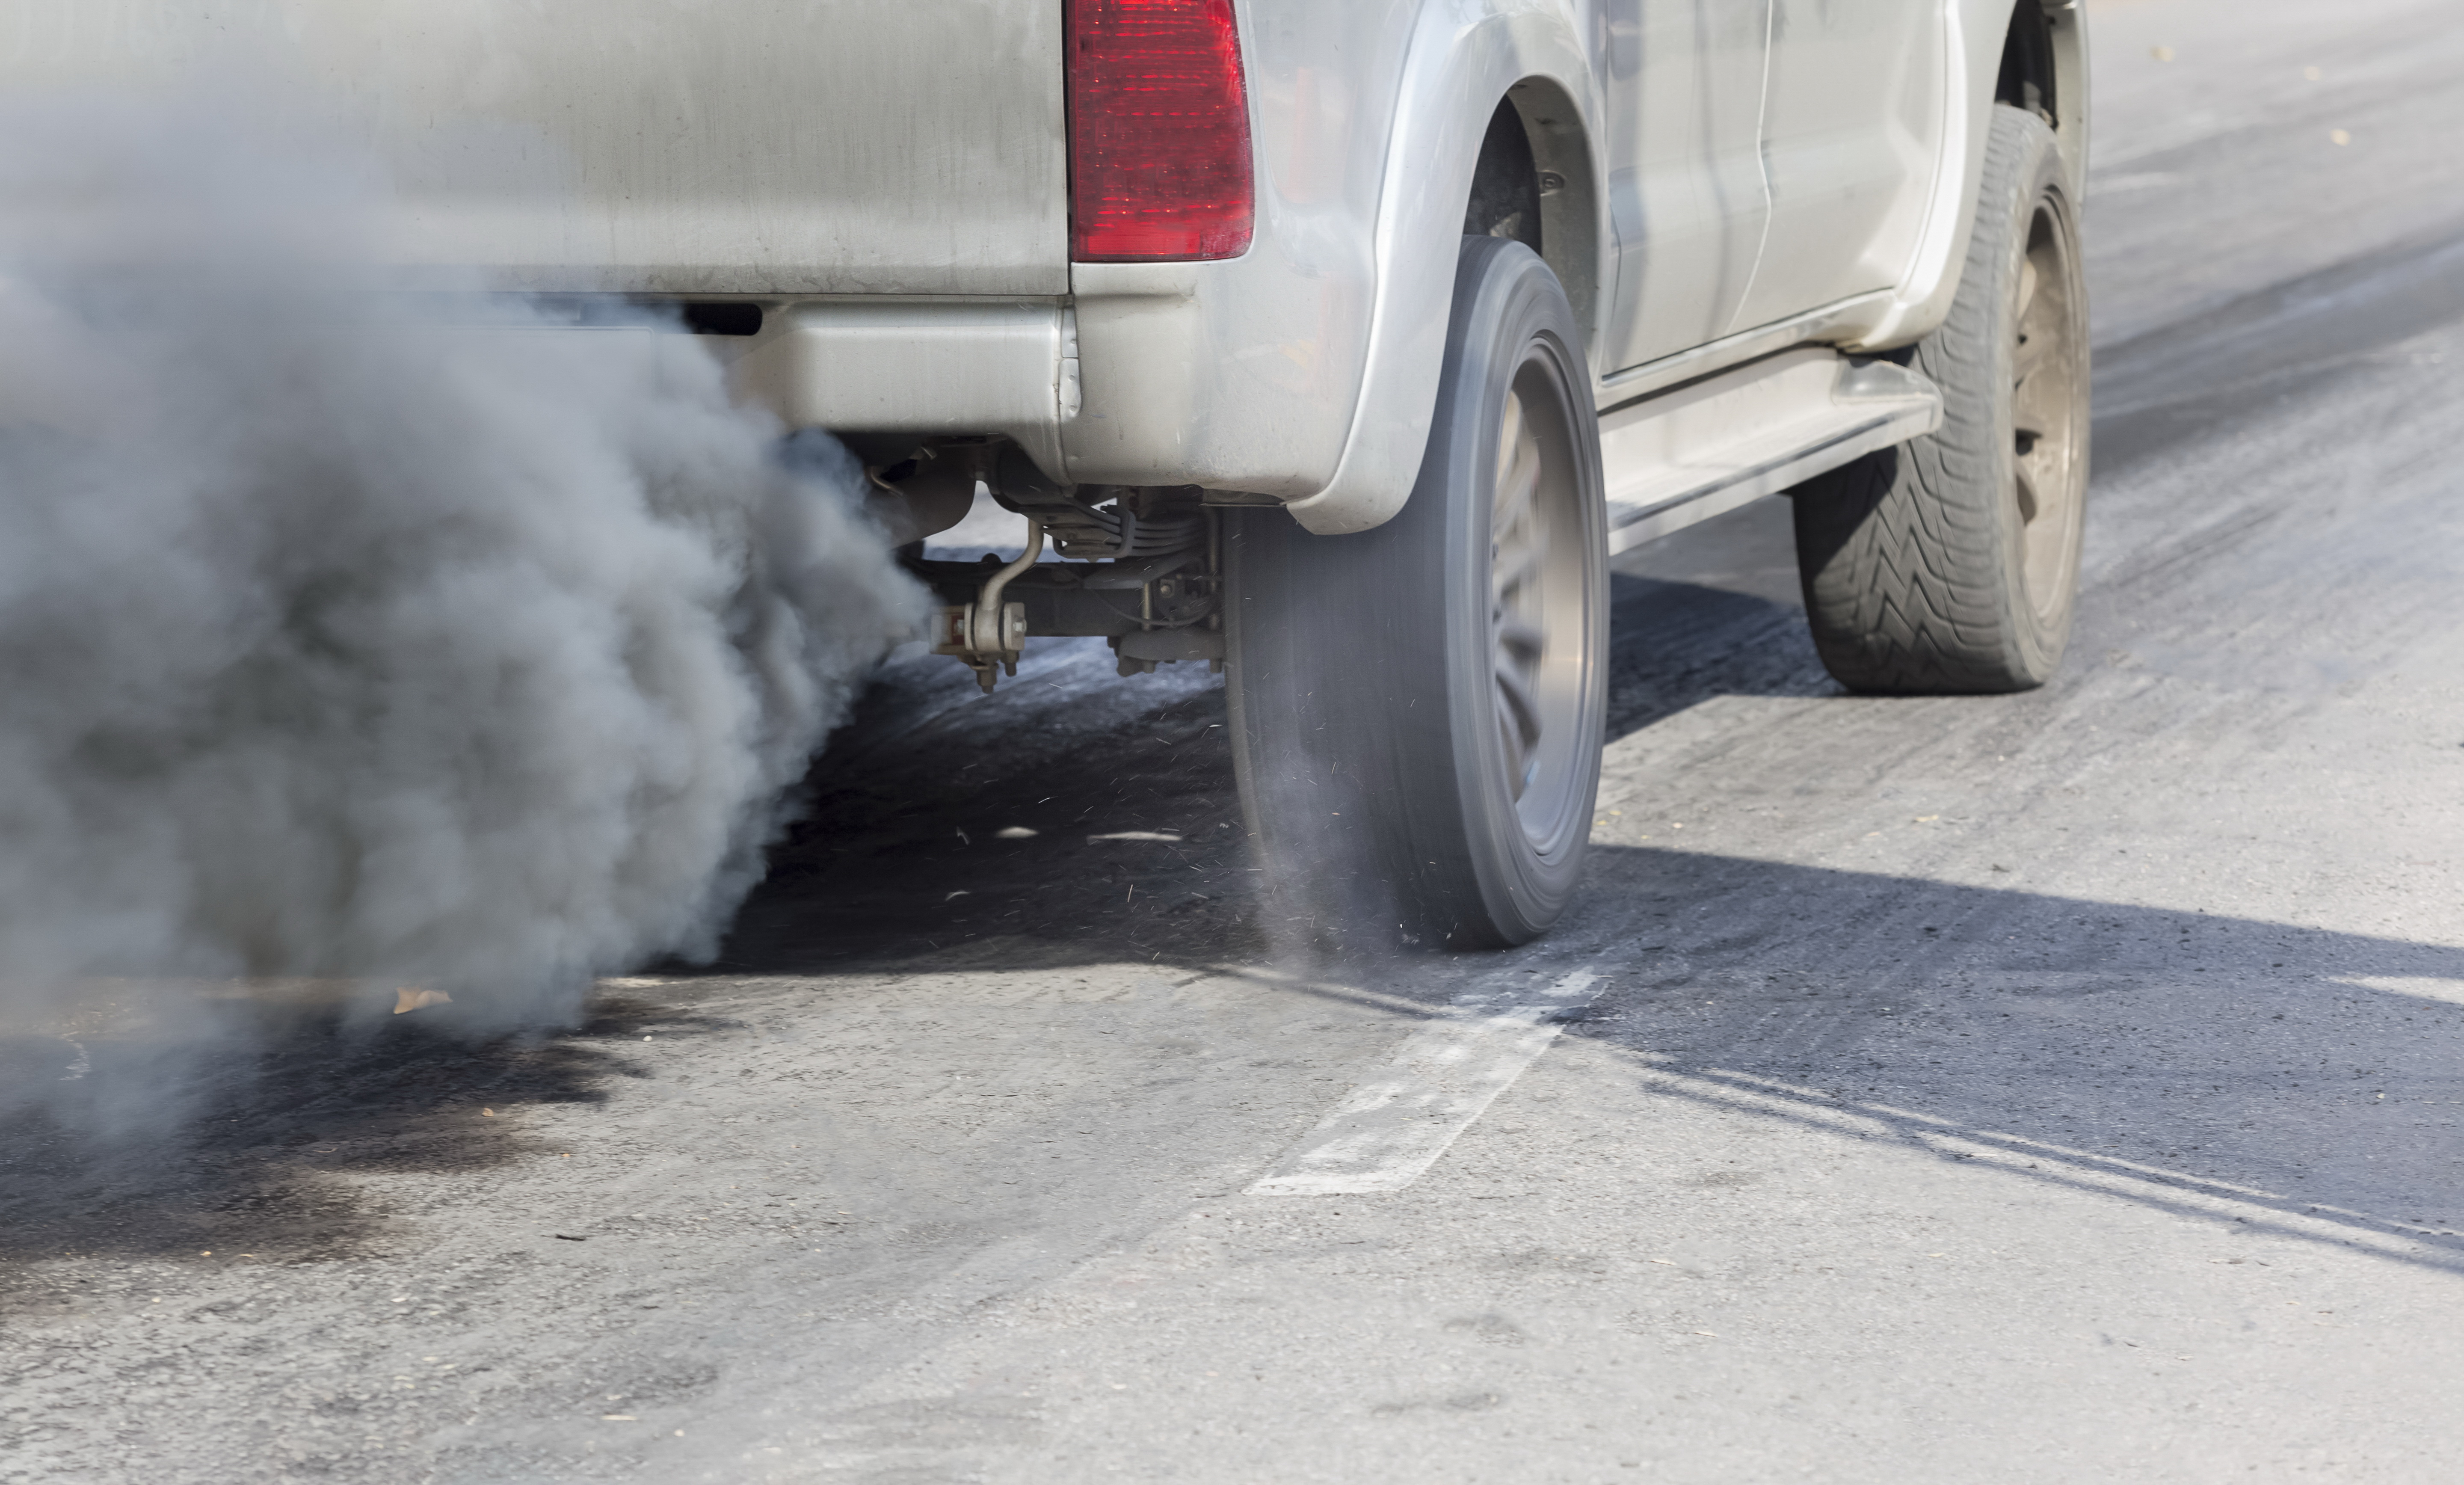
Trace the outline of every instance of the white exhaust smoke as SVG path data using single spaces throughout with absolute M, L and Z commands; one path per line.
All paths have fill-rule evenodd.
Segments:
M 542 330 L 534 312 L 479 295 L 373 293 L 386 206 L 373 170 L 303 148 L 298 132 L 220 107 L 140 105 L 88 98 L 0 109 L 0 1016 L 55 1020 L 95 977 L 336 976 L 360 981 L 376 1014 L 407 984 L 451 992 L 456 1017 L 506 1027 L 570 1010 L 589 978 L 666 952 L 703 953 L 756 876 L 782 798 L 875 660 L 917 630 L 924 603 L 851 495 L 859 477 L 837 445 L 810 434 L 782 454 L 776 425 L 727 401 L 717 366 L 692 337 L 642 328 Z

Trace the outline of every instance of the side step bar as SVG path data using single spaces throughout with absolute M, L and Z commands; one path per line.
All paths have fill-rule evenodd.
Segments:
M 1857 361 L 1826 348 L 1798 348 L 1599 415 L 1611 552 L 1620 552 L 1780 491 L 1863 455 L 1937 430 L 1943 417 L 1942 394 L 1925 377 L 1887 361 Z

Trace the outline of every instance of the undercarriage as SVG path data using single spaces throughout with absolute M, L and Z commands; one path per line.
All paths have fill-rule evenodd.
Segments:
M 901 561 L 938 599 L 931 634 L 935 653 L 953 655 L 973 670 L 988 693 L 1003 674 L 1013 675 L 1027 637 L 1101 636 L 1111 641 L 1122 676 L 1151 672 L 1160 663 L 1205 661 L 1220 672 L 1224 656 L 1220 517 L 1197 486 L 1058 485 L 1005 438 L 934 439 L 866 466 L 878 514 L 903 541 Z M 975 563 L 927 559 L 923 539 L 963 520 L 980 485 L 1001 506 L 1025 519 L 1027 535 L 1022 555 L 1007 562 L 990 553 Z M 1048 546 L 1063 562 L 1041 561 Z M 884 452 L 858 447 L 860 456 Z

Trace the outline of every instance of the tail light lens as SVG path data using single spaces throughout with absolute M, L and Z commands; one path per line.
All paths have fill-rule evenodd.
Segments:
M 1253 231 L 1253 177 L 1244 84 L 1231 0 L 1067 0 L 1073 258 L 1087 262 L 1226 258 L 1246 252 Z

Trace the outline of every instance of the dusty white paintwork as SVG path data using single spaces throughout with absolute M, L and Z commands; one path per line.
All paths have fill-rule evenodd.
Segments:
M 592 0 L 586 5 L 479 0 L 0 0 L 0 84 L 16 94 L 98 82 L 173 83 L 200 70 L 237 78 L 263 72 L 302 78 L 330 105 L 331 125 L 371 144 L 391 167 L 405 216 L 396 245 L 408 267 L 486 268 L 507 287 L 681 294 L 1061 294 L 1067 290 L 1066 180 L 1060 5 L 1037 0 Z
M 190 65 L 237 55 L 309 78 L 337 119 L 388 160 L 402 188 L 405 272 L 482 270 L 509 288 L 752 299 L 768 311 L 760 336 L 722 346 L 742 389 L 792 422 L 851 430 L 1011 433 L 1048 473 L 1075 482 L 1197 485 L 1276 497 L 1320 532 L 1362 529 L 1393 515 L 1413 487 L 1434 406 L 1459 234 L 1480 141 L 1501 98 L 1513 100 L 1542 168 L 1563 182 L 1543 200 L 1543 247 L 1590 332 L 1603 410 L 1799 344 L 1883 349 L 1917 338 L 1946 314 L 1967 238 L 1998 61 L 2014 3 L 2054 12 L 2061 135 L 2076 173 L 2084 167 L 2082 27 L 2068 0 L 1238 0 L 1258 188 L 1255 244 L 1242 258 L 1208 263 L 1070 264 L 1068 247 L 1061 0 L 593 0 L 587 25 L 534 0 L 0 0 L 0 85 L 16 94 L 98 81 L 167 82 Z

